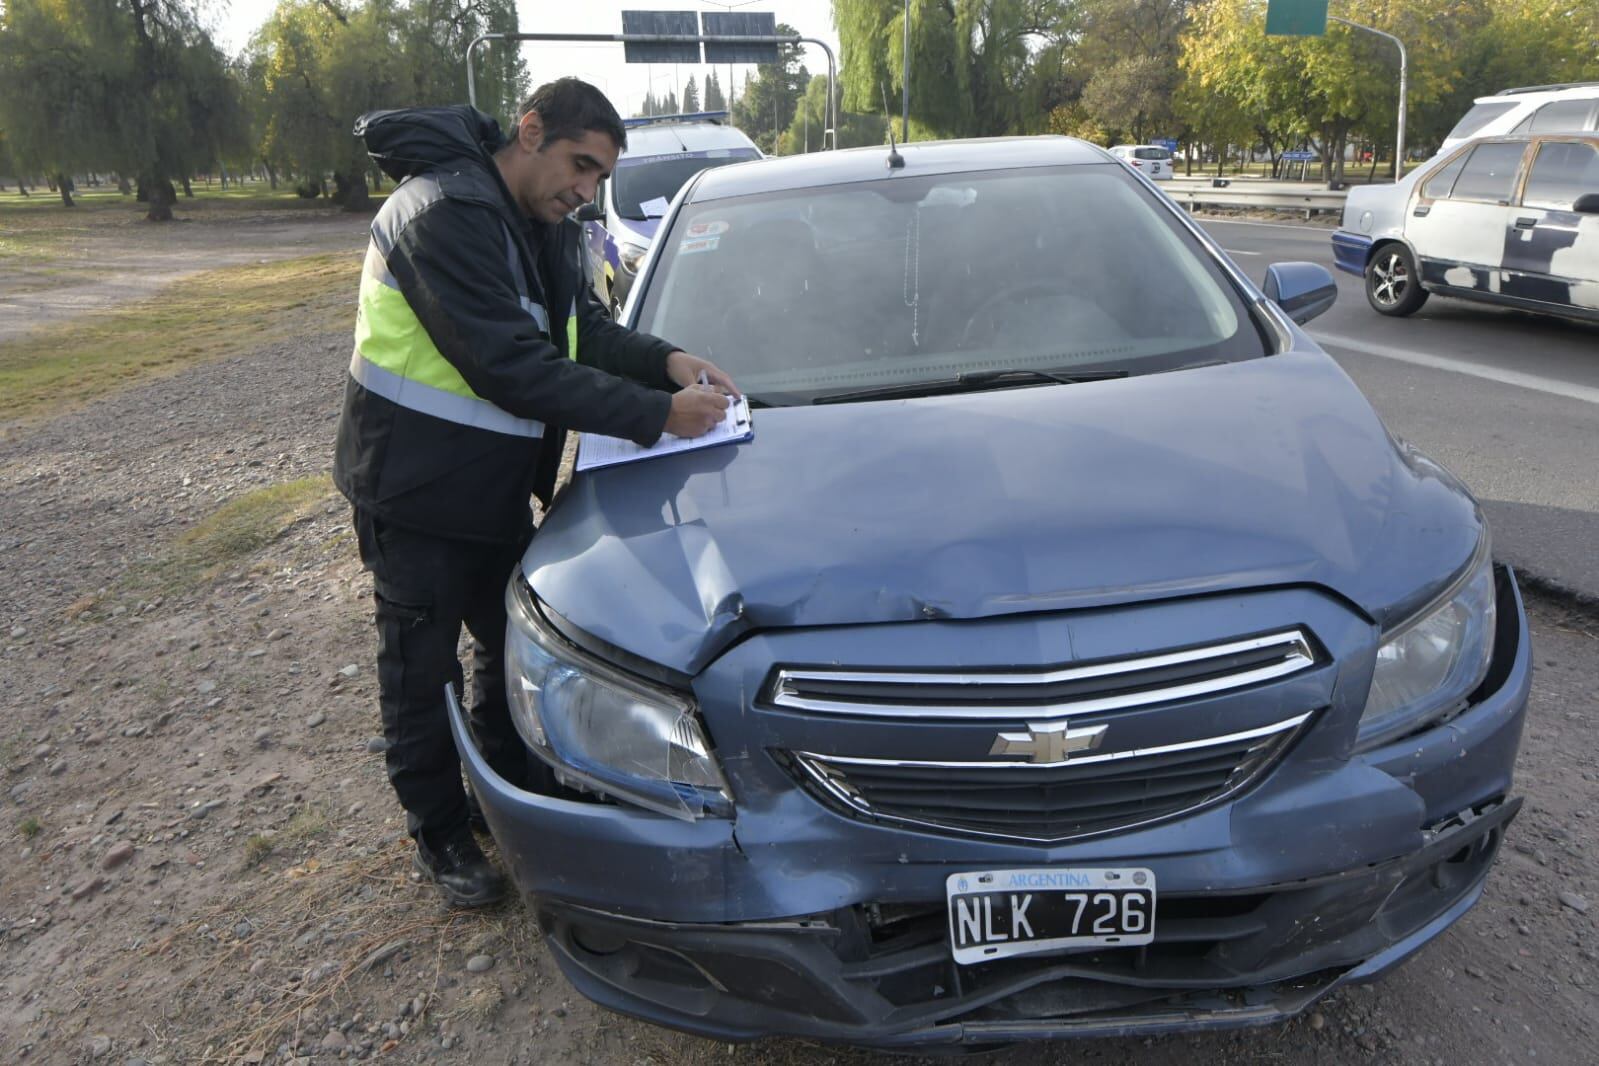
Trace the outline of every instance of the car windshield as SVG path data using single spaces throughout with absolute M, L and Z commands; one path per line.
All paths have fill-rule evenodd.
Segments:
M 664 207 L 655 201 L 668 203 L 688 180 L 702 170 L 758 158 L 759 154 L 754 148 L 728 148 L 670 155 L 619 159 L 613 175 L 616 210 L 623 217 L 637 220 L 650 216 L 664 215 Z
M 961 374 L 996 370 L 1141 373 L 1263 356 L 1266 346 L 1238 291 L 1171 212 L 1118 164 L 1087 165 L 923 176 L 896 175 L 859 183 L 686 204 L 658 249 L 659 260 L 645 294 L 638 326 L 719 363 L 756 399 L 771 404 L 801 403 L 862 390 L 950 380 Z M 1023 375 L 998 378 L 992 387 L 1037 380 Z
M 1136 158 L 1144 160 L 1164 160 L 1170 158 L 1170 153 L 1163 148 L 1155 147 L 1157 148 L 1136 148 L 1133 153 Z
M 1469 137 L 1495 119 L 1518 106 L 1515 102 L 1496 102 L 1479 103 L 1472 107 L 1448 134 L 1446 139 L 1455 140 Z

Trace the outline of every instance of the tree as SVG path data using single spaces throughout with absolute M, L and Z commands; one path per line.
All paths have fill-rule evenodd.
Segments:
M 691 75 L 684 90 L 682 106 L 685 113 L 695 113 L 701 111 L 698 89 L 695 78 Z
M 175 196 L 171 178 L 186 179 L 189 168 L 212 157 L 221 139 L 231 96 L 223 58 L 200 25 L 188 0 L 11 0 L 0 13 L 0 122 L 10 129 L 19 166 L 47 170 L 68 206 L 74 171 L 109 170 L 137 176 L 153 221 L 169 220 Z
M 828 78 L 822 74 L 811 79 L 788 127 L 778 141 L 775 154 L 783 155 L 822 150 L 825 126 Z M 847 148 L 886 144 L 887 124 L 881 115 L 840 112 L 837 117 L 837 148 Z
M 369 181 L 378 178 L 361 144 L 351 133 L 354 120 L 365 111 L 381 108 L 457 103 L 467 98 L 465 71 L 461 58 L 468 42 L 485 32 L 516 32 L 515 0 L 282 0 L 253 39 L 246 63 L 261 156 L 274 180 L 277 169 L 299 174 L 301 191 L 311 196 L 326 192 L 325 177 L 331 173 L 334 190 L 330 198 L 352 212 L 369 208 Z M 493 45 L 480 51 L 476 83 L 479 107 L 508 121 L 527 89 L 527 74 L 515 48 Z
M 726 110 L 728 105 L 714 69 L 706 76 L 704 108 L 708 111 L 721 111 Z
M 1209 0 L 1194 10 L 1192 30 L 1184 37 L 1183 67 L 1205 90 L 1226 95 L 1249 116 L 1256 128 L 1280 134 L 1285 128 L 1313 145 L 1321 154 L 1324 180 L 1341 181 L 1347 142 L 1356 131 L 1380 143 L 1392 143 L 1397 110 L 1397 54 L 1390 42 L 1334 24 L 1323 38 L 1266 37 L 1263 32 L 1264 8 L 1254 0 Z M 1412 114 L 1427 113 L 1462 77 L 1458 58 L 1492 0 L 1410 0 L 1401 6 L 1383 0 L 1346 0 L 1340 11 L 1352 20 L 1394 33 L 1407 43 L 1411 62 L 1409 108 Z
M 1172 99 L 1177 80 L 1176 69 L 1159 56 L 1139 56 L 1121 59 L 1097 73 L 1083 90 L 1082 104 L 1088 115 L 1104 129 L 1128 134 L 1134 143 L 1143 143 L 1156 128 L 1168 124 L 1172 114 Z
M 766 152 L 773 153 L 780 133 L 790 125 L 799 101 L 810 81 L 809 73 L 800 62 L 801 46 L 780 44 L 778 62 L 758 65 L 753 81 L 747 77 L 744 91 L 732 108 L 733 122 Z M 776 29 L 777 34 L 788 36 L 798 35 L 794 27 L 779 23 Z
M 1037 55 L 1059 56 L 1058 47 L 1072 29 L 1077 0 L 912 0 L 910 25 L 911 117 L 924 127 L 948 136 L 976 136 L 1003 133 L 1022 128 L 1038 102 L 1031 90 L 1038 74 Z M 886 94 L 898 102 L 902 78 L 904 4 L 899 0 L 834 0 L 833 11 L 841 39 L 845 109 L 880 114 Z
M 126 58 L 127 52 L 114 21 L 116 11 L 107 4 L 96 5 L 74 20 L 60 6 L 36 0 L 11 0 L 0 14 L 0 124 L 6 128 L 9 150 L 21 180 L 28 171 L 42 171 L 51 175 L 65 207 L 73 207 L 68 176 L 81 167 L 100 161 L 94 157 L 102 151 L 91 138 L 92 130 L 111 103 L 100 79 L 91 77 L 96 65 Z M 114 68 L 106 73 L 112 77 L 122 73 Z

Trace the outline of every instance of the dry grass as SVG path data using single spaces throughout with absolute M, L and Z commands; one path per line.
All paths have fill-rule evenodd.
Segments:
M 194 364 L 244 354 L 276 340 L 347 326 L 359 269 L 358 255 L 327 254 L 205 272 L 181 282 L 153 298 L 119 306 L 113 311 L 93 313 L 0 343 L 0 423 L 51 416 L 118 389 L 156 377 L 177 373 Z

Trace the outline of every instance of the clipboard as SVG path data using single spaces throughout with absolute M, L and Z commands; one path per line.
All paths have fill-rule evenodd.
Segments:
M 748 399 L 742 396 L 737 402 L 729 405 L 723 422 L 704 435 L 694 438 L 684 438 L 664 433 L 655 444 L 647 448 L 625 439 L 589 433 L 581 434 L 575 466 L 577 472 L 653 459 L 658 457 L 753 440 L 753 425 Z

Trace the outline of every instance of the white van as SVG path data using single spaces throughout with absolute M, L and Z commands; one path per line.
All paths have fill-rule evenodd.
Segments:
M 1514 133 L 1579 132 L 1599 130 L 1599 81 L 1506 89 L 1494 95 L 1477 98 L 1474 105 L 1447 135 L 1439 149 L 1440 155 L 1472 137 L 1499 136 Z

